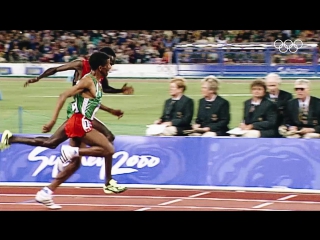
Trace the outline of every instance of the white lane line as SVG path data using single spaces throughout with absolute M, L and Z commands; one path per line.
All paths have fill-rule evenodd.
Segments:
M 133 211 L 145 211 L 150 209 L 152 208 L 145 207 L 143 208 L 141 208 Z
M 183 200 L 181 199 L 175 199 L 170 201 L 169 201 L 158 204 L 158 206 L 163 206 L 167 205 L 181 201 Z
M 96 207 L 119 207 L 123 208 L 124 207 L 128 207 L 133 208 L 131 207 L 142 208 L 160 208 L 173 209 L 174 211 L 178 208 L 179 209 L 187 209 L 185 210 L 192 209 L 197 209 L 218 210 L 239 210 L 250 211 L 254 210 L 261 211 L 292 211 L 290 210 L 284 210 L 264 209 L 254 209 L 250 208 L 232 207 L 208 207 L 200 206 L 202 207 L 196 206 L 168 206 L 164 205 L 164 206 L 155 205 L 145 206 L 133 204 L 132 205 L 128 204 L 122 205 L 124 204 L 85 204 L 63 203 L 59 203 L 59 205 L 64 206 L 75 206 Z M 13 205 L 18 206 L 16 205 L 33 206 L 40 206 L 42 205 L 38 203 L 1 203 L 0 201 L 0 210 L 4 210 L 6 209 L 1 206 L 9 205 Z M 47 208 L 43 206 L 42 206 L 42 207 Z
M 53 198 L 57 199 L 60 198 L 64 197 L 77 198 L 116 198 L 125 199 L 129 198 L 140 199 L 156 199 L 171 200 L 176 199 L 189 200 L 193 200 L 192 194 L 191 197 L 178 197 L 156 196 L 130 196 L 108 195 L 81 195 L 75 194 L 77 195 L 67 194 L 59 194 L 57 195 L 53 195 Z M 209 201 L 224 201 L 247 202 L 252 202 L 261 203 L 270 202 L 266 199 L 249 199 L 243 198 L 239 199 L 235 198 L 212 198 L 199 197 L 195 198 L 198 200 Z M 275 203 L 288 203 L 317 204 L 315 205 L 320 204 L 320 201 L 300 201 L 290 200 L 286 201 L 285 199 L 292 198 L 299 195 L 290 195 L 273 201 Z M 34 194 L 0 194 L 0 197 L 34 197 Z M 204 192 L 200 194 L 204 195 Z M 196 195 L 198 194 L 193 194 Z
M 268 202 L 264 203 L 251 207 L 255 209 L 260 208 L 271 205 L 274 203 L 272 202 Z
M 258 208 L 262 208 L 268 206 L 269 206 L 279 201 L 283 201 L 297 196 L 298 195 L 287 195 L 289 196 L 285 196 L 277 199 L 278 200 L 272 201 L 271 201 L 257 205 L 252 207 L 252 208 L 256 209 Z
M 281 201 L 286 200 L 297 196 L 298 195 L 290 195 L 283 197 L 276 200 Z
M 200 193 L 188 196 L 188 198 L 193 198 L 204 195 L 209 193 L 211 192 L 202 192 Z
M 158 204 L 158 206 L 163 206 L 178 202 L 182 201 L 182 200 L 186 198 L 182 197 L 180 198 L 179 198 L 169 201 Z M 194 194 L 187 197 L 188 198 L 197 198 L 195 197 L 200 196 L 210 193 L 208 192 L 202 192 L 200 193 Z

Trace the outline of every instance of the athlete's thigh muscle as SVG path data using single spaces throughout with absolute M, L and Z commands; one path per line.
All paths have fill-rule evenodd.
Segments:
M 113 135 L 110 130 L 106 127 L 106 125 L 99 120 L 95 118 L 94 119 L 92 122 L 92 127 L 104 135 L 108 138 L 109 138 L 109 136 Z
M 65 121 L 46 141 L 50 142 L 51 144 L 58 145 L 62 143 L 68 139 L 68 138 L 65 132 L 65 127 L 66 121 Z
M 86 133 L 85 136 L 82 137 L 82 142 L 90 146 L 97 146 L 102 147 L 106 149 L 113 149 L 113 146 L 109 141 L 106 136 L 105 136 L 100 132 L 93 128 L 91 131 Z
M 87 148 L 86 147 L 88 146 L 83 142 L 82 142 L 81 138 L 71 138 L 69 141 L 69 145 L 73 147 Z
M 82 142 L 80 138 L 70 138 L 69 141 L 69 145 L 73 147 L 85 147 L 85 144 L 82 144 Z
M 59 145 L 60 144 L 67 140 L 68 138 L 65 132 L 64 128 L 66 124 L 66 122 L 65 122 L 49 137 L 35 137 L 34 139 L 35 143 L 39 146 L 50 148 L 52 149 L 58 147 Z

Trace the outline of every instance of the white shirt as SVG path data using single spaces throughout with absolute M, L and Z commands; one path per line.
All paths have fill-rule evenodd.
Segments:
M 262 100 L 258 101 L 251 101 L 251 104 L 256 106 L 260 105 L 261 101 Z
M 278 98 L 278 95 L 276 95 L 269 93 L 269 97 L 272 98 Z
M 299 100 L 299 108 L 303 108 L 308 109 L 310 101 L 310 96 L 307 96 L 304 102 L 303 101 L 299 99 L 298 102 Z
M 205 101 L 209 102 L 213 102 L 216 98 L 218 96 L 214 96 L 210 99 L 205 99 Z

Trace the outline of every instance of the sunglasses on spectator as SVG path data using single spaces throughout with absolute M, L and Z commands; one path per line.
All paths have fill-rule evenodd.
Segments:
M 295 88 L 294 87 L 295 91 L 301 90 L 299 91 L 304 91 L 306 89 L 304 88 Z

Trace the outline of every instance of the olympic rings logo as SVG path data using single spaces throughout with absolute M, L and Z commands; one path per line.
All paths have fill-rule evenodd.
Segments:
M 293 40 L 288 39 L 283 42 L 279 39 L 277 39 L 274 43 L 274 47 L 280 51 L 281 53 L 285 53 L 289 51 L 289 52 L 294 53 L 295 53 L 299 50 L 298 49 L 302 48 L 303 44 L 303 42 L 302 41 L 298 39 L 293 42 L 291 41 Z

